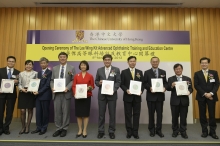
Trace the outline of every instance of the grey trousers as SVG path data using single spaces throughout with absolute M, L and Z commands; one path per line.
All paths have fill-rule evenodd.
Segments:
M 71 97 L 70 99 L 66 99 L 64 93 L 56 93 L 56 95 L 54 101 L 54 118 L 56 127 L 57 127 L 56 131 L 57 131 L 62 129 L 67 130 L 70 122 L 70 113 Z

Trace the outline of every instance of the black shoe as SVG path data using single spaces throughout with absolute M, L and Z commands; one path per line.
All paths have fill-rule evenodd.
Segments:
M 26 128 L 22 129 L 19 133 L 20 135 L 25 133 Z
M 215 134 L 208 134 L 214 139 L 219 139 L 219 137 Z
M 164 138 L 164 134 L 160 131 L 156 131 L 156 134 L 162 138 L 163 136 Z
M 57 130 L 53 135 L 53 137 L 56 137 L 60 135 L 62 131 L 61 130 Z
M 187 136 L 186 132 L 182 132 L 184 133 L 181 133 L 182 138 L 187 139 L 188 139 L 188 134 Z
M 127 133 L 126 138 L 130 139 L 132 135 L 133 134 L 128 134 Z
M 82 137 L 82 133 L 80 134 L 76 134 L 76 138 L 80 137 L 81 135 Z
M 41 131 L 37 129 L 33 131 L 32 130 L 31 134 L 39 133 Z
M 153 137 L 155 136 L 155 131 L 150 131 L 150 136 Z
M 45 134 L 47 130 L 46 130 L 39 132 L 39 135 L 41 135 Z
M 86 138 L 88 136 L 86 135 L 82 135 L 83 138 Z
M 105 133 L 99 133 L 97 137 L 98 138 L 100 139 L 103 138 L 104 134 Z
M 65 137 L 67 133 L 67 132 L 68 131 L 63 129 L 60 135 L 60 137 Z
M 172 135 L 172 137 L 176 137 L 175 138 L 178 136 L 178 132 L 173 132 Z
M 0 135 L 2 135 L 3 131 L 0 131 Z
M 132 136 L 136 139 L 139 139 L 139 135 L 134 135 Z
M 209 134 L 205 132 L 203 133 L 202 133 L 201 137 L 206 138 L 208 135 Z
M 27 130 L 26 132 L 27 128 L 26 129 L 24 133 L 24 134 L 28 134 L 30 129 L 30 128 L 29 126 L 28 131 Z
M 110 140 L 111 139 L 115 139 L 115 134 L 113 133 L 109 133 Z
M 9 135 L 10 133 L 10 131 L 8 130 L 4 130 L 4 134 Z

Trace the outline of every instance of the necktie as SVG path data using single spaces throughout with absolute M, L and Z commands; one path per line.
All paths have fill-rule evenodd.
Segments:
M 7 75 L 8 75 L 8 79 L 11 79 L 11 69 L 8 69 L 9 71 Z
M 207 83 L 207 71 L 204 71 L 204 76 Z
M 60 78 L 64 78 L 64 66 L 62 66 L 60 76 Z
M 109 68 L 106 68 L 106 79 L 108 79 L 109 73 Z
M 178 76 L 177 79 L 179 83 L 181 77 Z
M 43 76 L 44 72 L 42 69 L 42 74 Z
M 157 78 L 157 74 L 156 70 L 154 70 L 155 78 Z
M 134 69 L 131 69 L 131 74 L 134 81 Z

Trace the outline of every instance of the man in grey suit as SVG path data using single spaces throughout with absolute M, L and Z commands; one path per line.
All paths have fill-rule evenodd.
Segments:
M 68 127 L 70 122 L 70 109 L 72 94 L 72 84 L 75 73 L 75 71 L 74 67 L 68 64 L 67 65 L 68 54 L 64 53 L 66 52 L 60 52 L 58 56 L 60 64 L 54 67 L 53 66 L 52 73 L 51 81 L 50 85 L 53 92 L 54 107 L 55 117 L 55 124 L 57 128 L 55 134 L 54 132 L 53 137 L 56 137 L 60 135 L 60 137 L 65 137 L 67 132 Z M 61 92 L 54 92 L 54 79 L 58 79 L 61 78 L 65 78 L 66 83 L 66 87 L 65 91 Z
M 120 86 L 121 80 L 120 76 L 120 72 L 119 68 L 112 66 L 111 67 L 112 57 L 110 54 L 107 54 L 103 56 L 103 61 L 105 66 L 98 69 L 97 72 L 95 82 L 96 86 L 100 87 L 99 88 L 98 95 L 99 115 L 98 128 L 98 136 L 97 136 L 99 139 L 103 137 L 105 132 L 105 127 L 104 129 L 105 122 L 105 118 L 106 106 L 108 103 L 109 116 L 110 114 L 109 123 L 109 128 L 108 130 L 110 138 L 113 139 L 115 138 L 115 133 L 114 135 L 115 129 L 115 119 L 116 107 L 117 95 L 117 91 Z M 107 80 L 114 81 L 114 91 L 112 91 L 112 95 L 109 95 L 101 94 L 102 82 L 103 80 Z

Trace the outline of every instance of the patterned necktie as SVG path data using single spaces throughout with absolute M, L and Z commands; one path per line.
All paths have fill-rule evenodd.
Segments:
M 60 76 L 60 78 L 64 78 L 64 66 L 62 66 Z
M 134 69 L 131 69 L 131 74 L 134 81 Z
M 109 73 L 109 68 L 106 68 L 106 74 L 105 72 L 106 78 L 107 79 L 108 79 Z
M 44 72 L 42 69 L 42 74 L 43 76 Z
M 204 76 L 207 83 L 207 71 L 204 71 Z
M 7 69 L 9 70 L 7 76 L 8 74 L 8 79 L 11 79 L 11 69 Z
M 157 78 L 157 74 L 156 69 L 154 70 L 155 78 Z
M 177 79 L 179 83 L 181 77 L 178 76 Z

